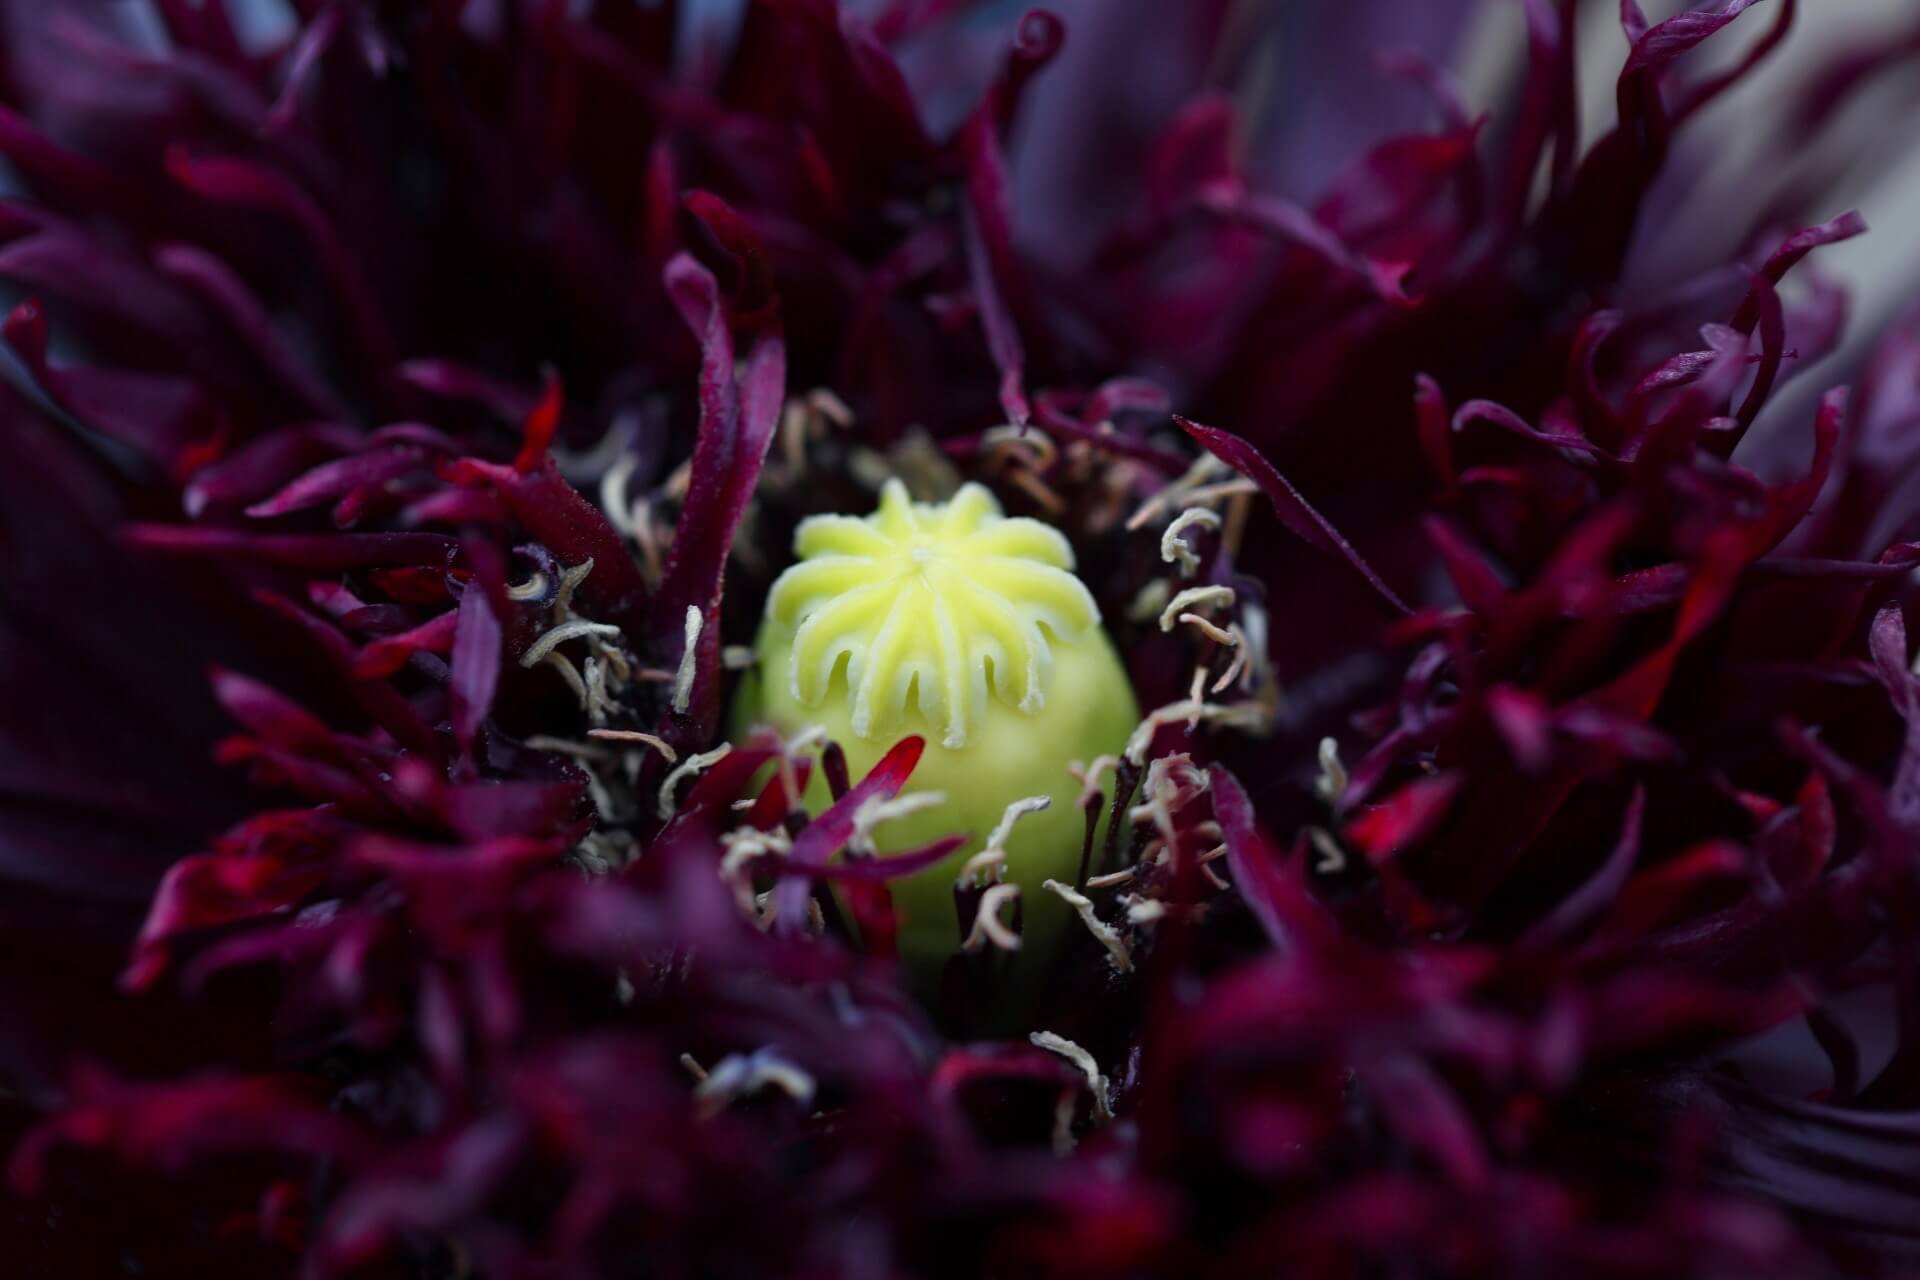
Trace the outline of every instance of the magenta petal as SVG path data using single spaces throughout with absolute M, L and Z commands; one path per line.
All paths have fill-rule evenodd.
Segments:
M 475 582 L 463 594 L 457 613 L 457 622 L 453 638 L 451 693 L 455 743 L 463 754 L 470 750 L 478 726 L 490 711 L 501 670 L 503 639 L 501 624 L 495 616 L 485 591 Z
M 340 459 L 316 467 L 295 479 L 270 498 L 247 507 L 246 514 L 258 518 L 271 518 L 326 504 L 364 488 L 383 486 L 409 473 L 422 470 L 426 464 L 421 456 L 412 452 L 383 450 Z
M 451 361 L 421 359 L 405 362 L 397 367 L 396 375 L 399 380 L 419 389 L 448 399 L 469 401 L 482 405 L 504 421 L 521 422 L 535 407 L 538 398 L 524 390 L 481 372 Z
M 1221 460 L 1255 481 L 1287 528 L 1316 548 L 1347 561 L 1391 608 L 1402 614 L 1409 612 L 1408 606 L 1389 588 L 1351 546 L 1250 443 L 1231 433 L 1175 416 L 1181 427 Z
M 1229 191 L 1209 192 L 1203 196 L 1208 208 L 1221 216 L 1236 219 L 1302 247 L 1335 269 L 1359 279 L 1385 301 L 1407 302 L 1396 272 L 1354 251 L 1310 212 L 1282 198 Z
M 992 358 L 1000 373 L 999 402 L 1010 423 L 1025 424 L 1030 413 L 1024 381 L 1025 354 L 1017 324 L 1005 294 L 1001 273 L 1011 271 L 1010 217 L 1007 176 L 998 142 L 988 122 L 977 117 L 967 128 L 969 162 L 968 209 L 963 225 L 969 277 Z
M 1622 74 L 1626 75 L 1659 69 L 1695 47 L 1750 8 L 1758 0 L 1725 0 L 1720 8 L 1709 12 L 1688 13 L 1669 19 L 1643 31 L 1632 39 L 1632 47 Z M 1644 27 L 1645 21 L 1642 17 L 1637 24 L 1630 24 Z
M 939 863 L 967 844 L 972 837 L 967 835 L 951 835 L 917 848 L 874 858 L 866 858 L 822 864 L 810 862 L 801 863 L 786 859 L 777 860 L 773 867 L 790 876 L 847 883 L 874 884 L 912 874 Z
M 1825 223 L 1805 228 L 1786 237 L 1768 256 L 1759 273 L 1768 281 L 1777 285 L 1791 268 L 1816 248 L 1850 239 L 1864 234 L 1868 229 L 1865 219 L 1856 211 L 1848 211 Z M 1749 332 L 1754 322 L 1757 295 L 1750 295 L 1732 321 L 1733 327 Z
M 148 339 L 215 350 L 202 316 L 190 297 L 168 280 L 75 229 L 55 225 L 0 247 L 0 277 L 110 317 L 116 325 L 137 327 Z
M 447 655 L 454 650 L 459 616 L 457 611 L 449 611 L 400 633 L 382 638 L 367 646 L 354 664 L 355 673 L 363 678 L 378 678 L 392 675 L 403 667 L 416 651 Z
M 1275 946 L 1283 948 L 1315 944 L 1329 925 L 1320 906 L 1311 899 L 1299 877 L 1296 858 L 1285 864 L 1280 853 L 1256 829 L 1252 806 L 1243 787 L 1232 774 L 1216 764 L 1209 772 L 1214 798 L 1214 812 L 1223 830 L 1229 866 L 1241 897 Z
M 894 745 L 861 780 L 812 821 L 796 836 L 788 860 L 795 865 L 824 867 L 854 834 L 854 815 L 869 799 L 894 797 L 907 782 L 924 749 L 924 739 L 907 736 Z M 782 928 L 790 931 L 802 928 L 808 894 L 807 880 L 795 875 L 784 877 L 776 887 L 774 900 L 776 917 Z
M 1413 1143 L 1427 1152 L 1455 1183 L 1471 1188 L 1483 1185 L 1490 1175 L 1490 1162 L 1470 1114 L 1437 1073 L 1413 1055 L 1401 1055 L 1363 1070 L 1360 1081 L 1391 1123 L 1400 1129 Z
M 672 664 L 679 663 L 687 609 L 697 609 L 703 619 L 688 716 L 702 729 L 688 740 L 703 737 L 717 721 L 720 647 L 717 623 L 727 558 L 778 423 L 785 393 L 786 348 L 776 324 L 761 333 L 747 354 L 744 370 L 736 376 L 732 340 L 714 276 L 691 258 L 682 254 L 667 265 L 666 282 L 676 305 L 701 344 L 700 421 L 683 515 L 658 593 L 652 641 Z
M 1645 788 L 1636 789 L 1626 808 L 1619 837 L 1613 849 L 1591 877 L 1530 929 L 1520 945 L 1542 945 L 1565 942 L 1579 929 L 1606 911 L 1620 894 L 1632 870 L 1639 851 L 1641 827 L 1646 805 Z
M 190 245 L 167 245 L 158 251 L 154 260 L 161 270 L 197 291 L 202 298 L 222 315 L 228 327 L 250 347 L 254 359 L 312 414 L 334 421 L 346 421 L 352 416 L 326 382 L 287 343 L 264 308 L 239 277 L 220 259 Z
M 256 593 L 258 602 L 292 624 L 310 640 L 344 682 L 361 709 L 399 742 L 428 759 L 438 760 L 443 754 L 433 732 L 410 701 L 384 682 L 359 676 L 355 670 L 356 656 L 352 644 L 337 628 L 288 600 L 268 592 Z
M 640 638 L 649 594 L 645 580 L 620 537 L 601 512 L 564 480 L 550 454 L 540 470 L 522 475 L 511 468 L 473 458 L 458 459 L 448 465 L 448 474 L 458 482 L 491 484 L 523 527 L 570 567 L 592 559 L 595 567 L 578 593 L 596 617 L 619 626 L 631 636 Z
M 160 551 L 268 561 L 309 569 L 332 570 L 372 566 L 443 565 L 458 543 L 443 535 L 424 533 L 376 533 L 333 535 L 265 534 L 215 529 L 138 524 L 127 527 L 127 538 L 136 547 Z
M 291 750 L 326 757 L 337 755 L 333 732 L 320 720 L 267 685 L 240 674 L 216 668 L 210 672 L 211 684 L 223 707 L 240 723 L 257 736 Z
M 515 471 L 524 474 L 537 469 L 547 454 L 559 425 L 564 403 L 562 387 L 558 377 L 550 373 L 546 380 L 542 395 L 527 415 L 523 431 L 523 445 L 513 465 Z
M 1444 821 L 1464 781 L 1459 775 L 1443 774 L 1409 783 L 1349 820 L 1345 830 L 1346 838 L 1376 863 L 1389 862 L 1425 839 Z
M 383 366 L 392 364 L 396 347 L 380 305 L 355 258 L 311 196 L 284 174 L 230 157 L 208 155 L 194 156 L 182 147 L 171 148 L 165 157 L 168 171 L 184 187 L 217 203 L 270 211 L 288 218 L 310 241 L 340 299 L 349 327 L 370 360 Z
M 363 438 L 352 428 L 334 423 L 316 423 L 286 427 L 255 440 L 195 472 L 183 492 L 183 505 L 188 515 L 197 518 L 216 506 L 235 506 L 261 500 L 299 473 L 326 458 L 358 450 Z

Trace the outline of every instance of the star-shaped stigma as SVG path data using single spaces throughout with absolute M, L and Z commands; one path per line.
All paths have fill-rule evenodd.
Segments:
M 801 522 L 794 541 L 798 560 L 773 585 L 767 609 L 777 624 L 795 629 L 788 677 L 792 694 L 801 704 L 816 708 L 833 692 L 842 662 L 852 730 L 865 739 L 887 732 L 913 704 L 930 726 L 940 726 L 944 747 L 964 747 L 970 728 L 987 713 L 990 696 L 1029 715 L 1043 710 L 1054 643 L 1071 643 L 1099 623 L 1098 607 L 1073 570 L 1072 547 L 1059 531 L 1034 519 L 1005 516 L 993 495 L 979 484 L 966 484 L 945 504 L 915 504 L 900 481 L 892 478 L 882 489 L 878 510 L 868 517 L 821 515 Z

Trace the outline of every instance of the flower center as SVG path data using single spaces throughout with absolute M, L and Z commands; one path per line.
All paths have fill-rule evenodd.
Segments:
M 990 492 L 976 484 L 964 485 L 948 503 L 915 504 L 897 478 L 884 485 L 878 509 L 868 517 L 820 516 L 803 521 L 795 536 L 797 562 L 775 582 L 767 608 L 775 625 L 793 629 L 787 676 L 794 699 L 812 708 L 837 695 L 850 699 L 853 732 L 867 739 L 889 733 L 912 707 L 940 730 L 944 747 L 962 747 L 992 697 L 1031 715 L 1044 708 L 1054 643 L 1071 643 L 1099 623 L 1098 606 L 1073 572 L 1072 549 L 1060 531 L 1033 519 L 1006 517 Z

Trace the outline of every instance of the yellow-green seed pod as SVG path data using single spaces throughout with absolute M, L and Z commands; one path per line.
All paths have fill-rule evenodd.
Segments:
M 1060 531 L 1034 519 L 1006 517 L 988 489 L 968 483 L 945 504 L 915 504 L 899 480 L 890 480 L 871 516 L 817 516 L 801 523 L 795 538 L 797 561 L 774 583 L 757 643 L 757 668 L 743 681 L 733 716 L 736 737 L 761 724 L 789 736 L 818 725 L 844 749 L 855 780 L 901 737 L 920 734 L 928 744 L 907 791 L 943 793 L 944 802 L 880 825 L 875 840 L 882 854 L 916 848 L 949 833 L 968 833 L 972 841 L 949 859 L 890 884 L 900 915 L 902 957 L 925 976 L 957 949 L 961 937 L 953 897 L 955 876 L 1019 800 L 1047 796 L 1049 807 L 1020 817 L 1005 840 L 1004 881 L 1020 886 L 1026 952 L 1046 951 L 1071 912 L 1043 881 L 1075 882 L 1086 828 L 1069 763 L 1120 752 L 1139 719 L 1138 704 L 1091 595 L 1075 575 L 1072 548 Z M 825 778 L 816 769 L 804 802 L 817 815 L 829 801 Z

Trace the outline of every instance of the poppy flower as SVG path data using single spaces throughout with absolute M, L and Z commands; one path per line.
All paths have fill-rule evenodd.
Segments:
M 0 1110 L 8 1145 L 0 1244 L 26 1275 L 1741 1276 L 1897 1274 L 1913 1265 L 1920 1109 L 1920 684 L 1912 644 L 1920 312 L 1896 302 L 1915 263 L 1880 211 L 1903 141 L 1860 121 L 1898 117 L 1920 83 L 1920 26 L 1815 29 L 1792 0 L 1642 5 L 1079 1 L 1048 10 L 927 0 L 0 3 L 0 278 L 10 286 L 1 493 Z M 1872 274 L 1842 282 L 1842 254 L 1879 244 Z

